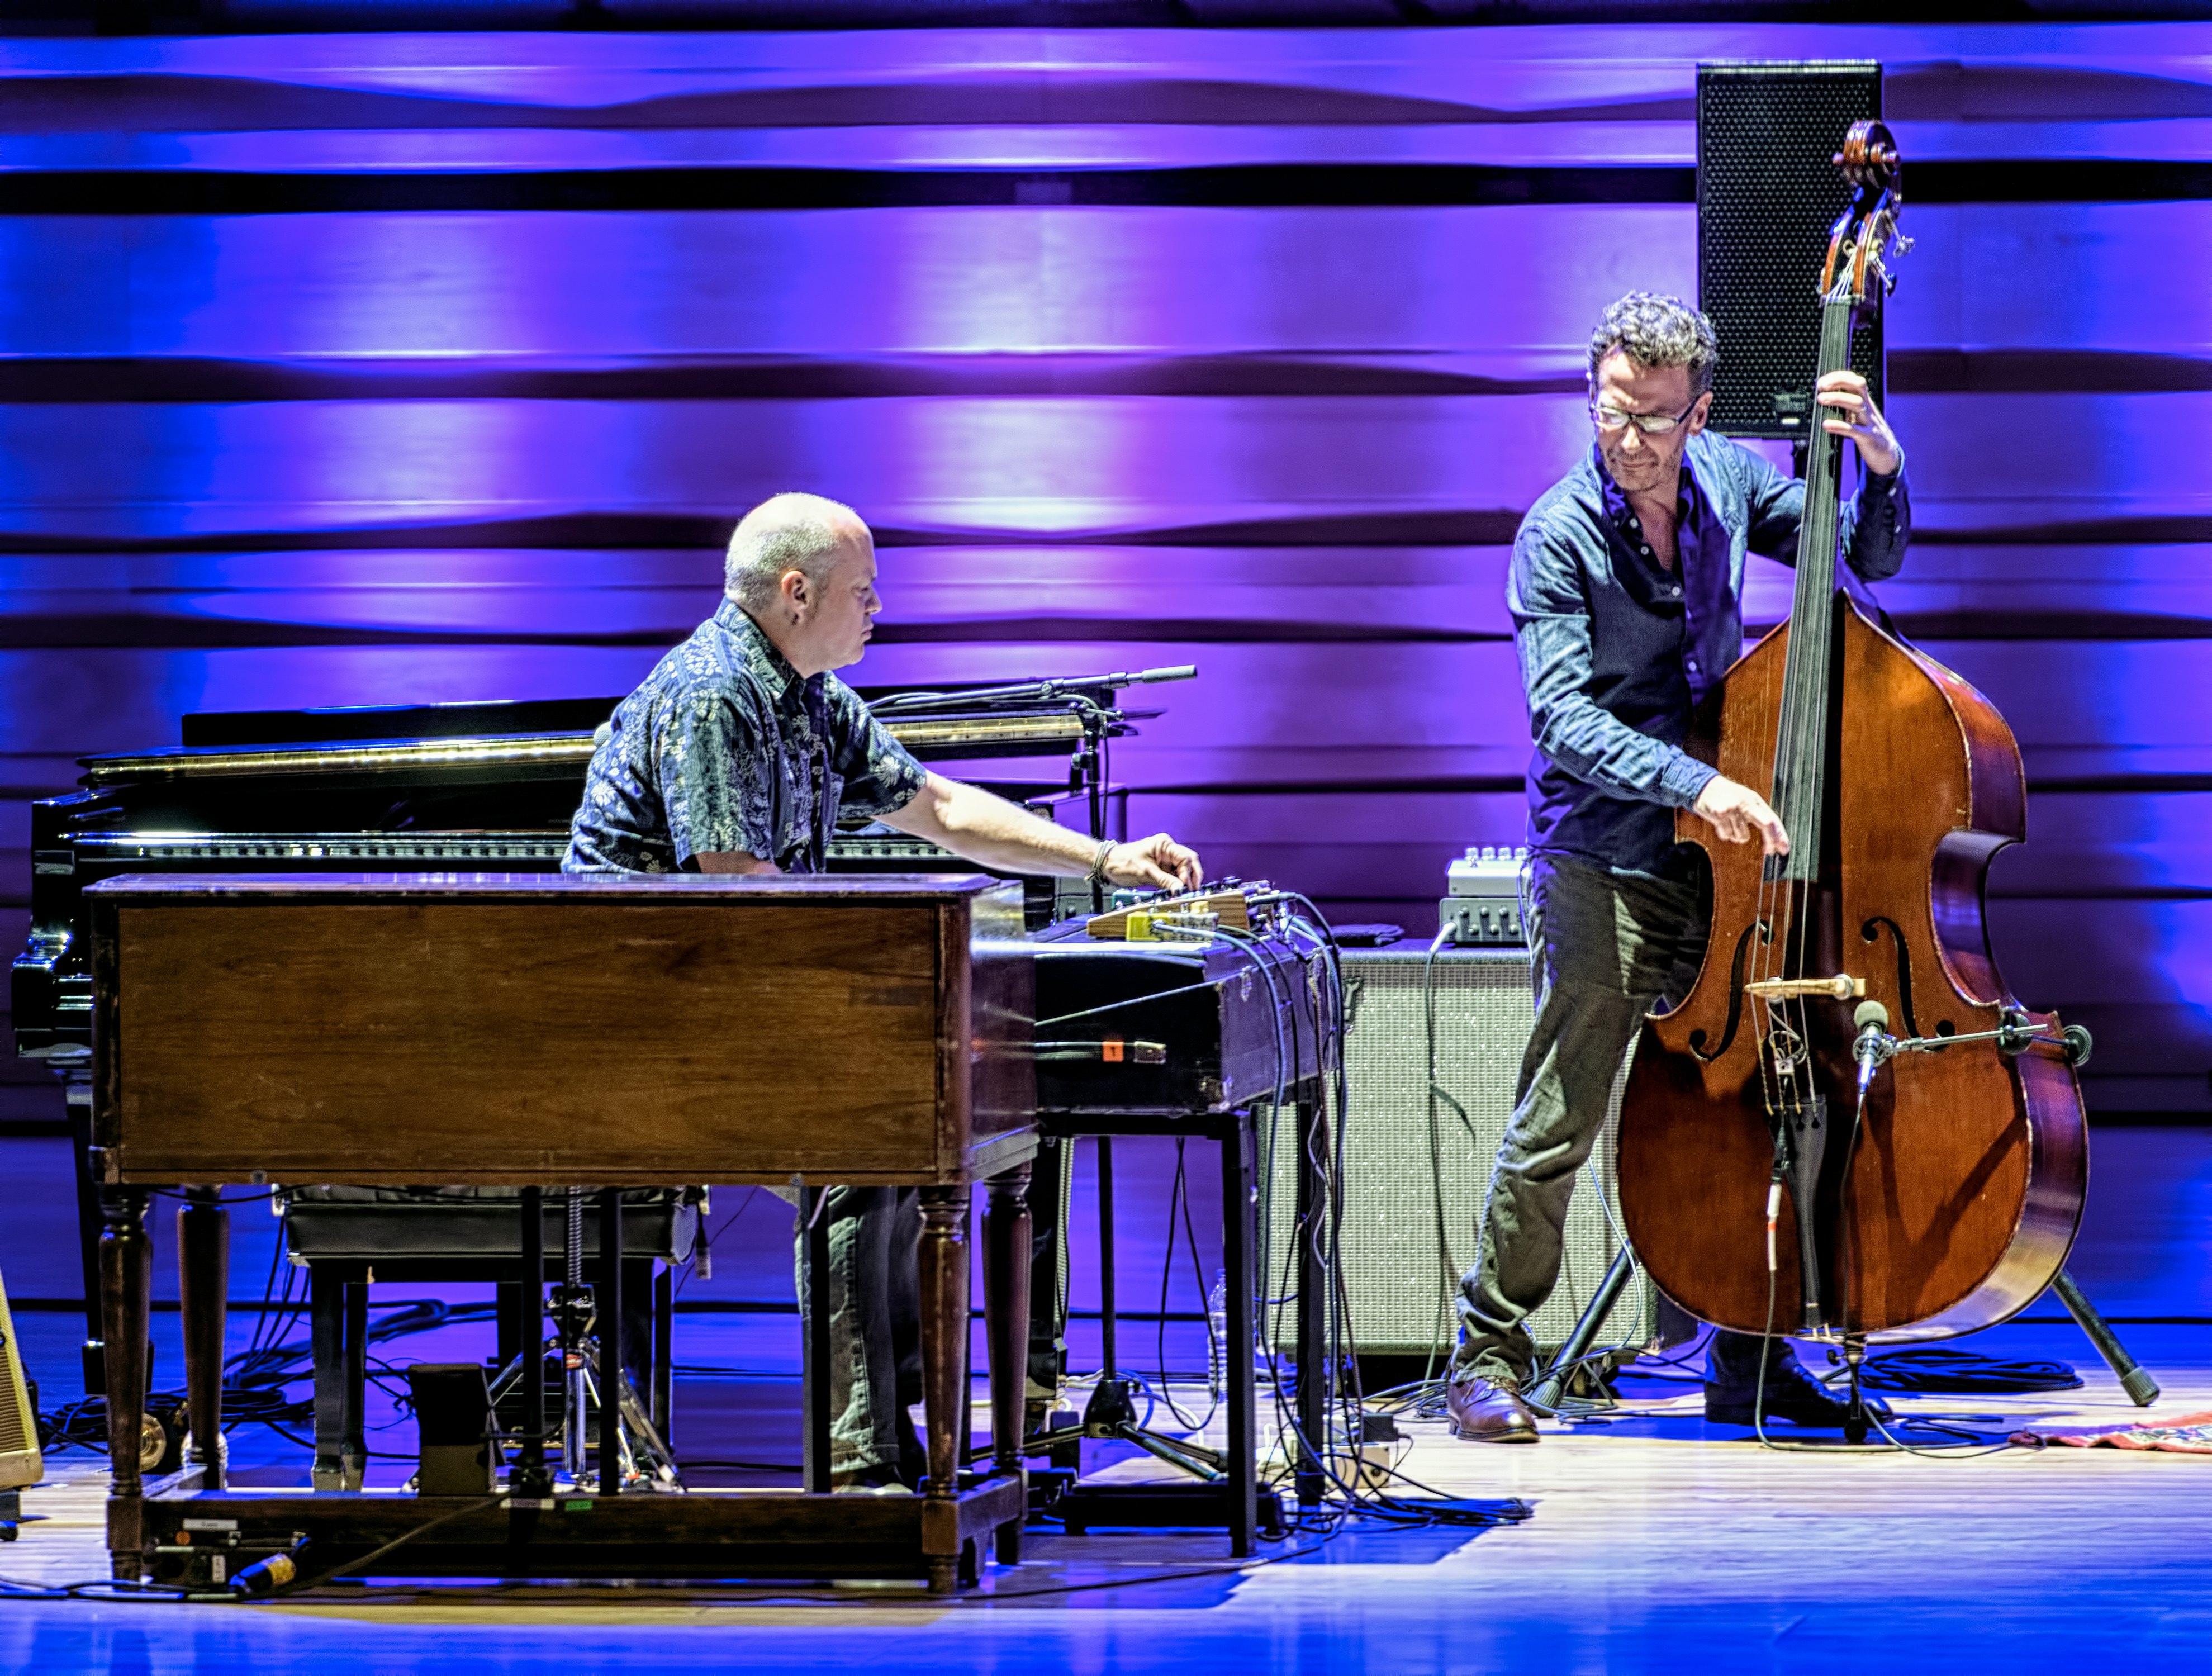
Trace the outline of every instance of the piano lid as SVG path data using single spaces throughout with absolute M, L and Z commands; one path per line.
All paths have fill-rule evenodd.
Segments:
M 622 700 L 618 697 L 574 699 L 470 701 L 299 709 L 189 713 L 180 719 L 180 741 L 185 747 L 238 747 L 451 738 L 477 739 L 507 736 L 588 732 L 609 718 Z
M 595 749 L 594 733 L 585 731 L 469 738 L 375 739 L 235 746 L 184 745 L 127 754 L 80 758 L 82 786 L 94 789 L 137 783 L 218 778 L 419 774 L 492 770 L 515 774 L 581 771 Z M 1066 712 L 892 719 L 887 730 L 919 756 L 998 756 L 1079 748 L 1086 738 L 1083 717 Z

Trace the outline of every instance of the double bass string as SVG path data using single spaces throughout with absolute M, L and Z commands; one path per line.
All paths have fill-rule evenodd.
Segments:
M 1796 582 L 1775 756 L 1774 799 L 1793 843 L 1793 857 L 1761 864 L 1756 968 L 1759 978 L 1805 976 L 1814 930 L 1810 898 L 1818 887 L 1828 709 L 1828 685 L 1840 450 L 1826 429 L 1818 404 L 1812 414 Z M 1801 998 L 1759 1002 L 1758 1034 L 1762 1085 L 1771 1120 L 1784 1122 L 1786 1111 L 1805 1108 L 1814 1096 L 1809 1004 Z M 1819 369 L 1822 374 L 1848 363 L 1851 306 L 1847 279 L 1824 301 Z

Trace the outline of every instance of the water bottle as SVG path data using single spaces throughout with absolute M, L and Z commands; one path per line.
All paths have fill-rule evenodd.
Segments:
M 1226 1270 L 1218 1270 L 1206 1302 L 1208 1327 L 1208 1388 L 1212 1398 L 1218 1400 L 1224 1393 L 1228 1321 Z

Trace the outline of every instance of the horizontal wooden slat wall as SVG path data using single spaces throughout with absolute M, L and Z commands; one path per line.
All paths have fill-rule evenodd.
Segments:
M 714 603 L 720 534 L 763 494 L 806 486 L 856 503 L 883 533 L 888 611 L 864 676 L 882 683 L 1197 663 L 1198 683 L 1143 694 L 1166 712 L 1114 755 L 1139 824 L 1173 826 L 1221 870 L 1293 883 L 1346 914 L 1428 930 L 1451 853 L 1520 837 L 1526 726 L 1500 591 L 1519 513 L 1584 447 L 1580 345 L 1602 303 L 1632 285 L 1694 292 L 1692 67 L 1702 58 L 1879 58 L 1917 237 L 1891 314 L 1893 413 L 1911 454 L 1919 536 L 1906 573 L 1880 592 L 1898 624 L 1989 693 L 2020 734 L 2033 786 L 2030 844 L 2000 859 L 1990 884 L 2001 962 L 2019 992 L 2097 1029 L 2092 1102 L 2105 1112 L 2212 1110 L 2212 29 L 2188 27 L 1665 27 L 356 36 L 0 42 L 0 899 L 23 901 L 27 800 L 70 784 L 76 754 L 170 742 L 185 710 L 620 694 Z M 1750 614 L 1763 625 L 1786 609 L 1787 574 L 1759 567 Z

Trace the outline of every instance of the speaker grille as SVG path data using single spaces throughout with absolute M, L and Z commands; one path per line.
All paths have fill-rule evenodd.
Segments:
M 1516 1085 L 1533 1021 L 1529 959 L 1518 950 L 1481 950 L 1439 954 L 1433 965 L 1437 1084 L 1449 1099 L 1429 1100 L 1424 994 L 1425 956 L 1420 953 L 1352 952 L 1344 956 L 1350 1017 L 1345 1052 L 1351 1111 L 1344 1136 L 1346 1182 L 1339 1252 L 1353 1341 L 1360 1351 L 1424 1355 L 1456 1341 L 1454 1301 L 1461 1272 L 1472 1262 L 1495 1155 L 1513 1108 Z M 1617 1248 L 1618 1203 L 1613 1173 L 1621 1082 L 1617 1081 L 1604 1133 L 1570 1203 L 1560 1284 L 1528 1326 L 1540 1344 L 1562 1341 L 1601 1281 Z M 1270 1296 L 1280 1291 L 1296 1220 L 1295 1133 L 1288 1114 L 1275 1126 L 1267 1217 Z M 1610 1316 L 1608 1339 L 1634 1333 L 1644 1303 L 1633 1288 Z M 1273 1320 L 1279 1348 L 1289 1348 L 1293 1323 L 1287 1309 Z
M 1720 345 L 1711 426 L 1726 435 L 1795 439 L 1806 435 L 1806 426 L 1782 424 L 1775 396 L 1809 392 L 1817 369 L 1820 319 L 1818 286 L 1829 230 L 1850 194 L 1831 161 L 1852 122 L 1881 115 L 1881 71 L 1878 63 L 1830 62 L 1700 64 L 1697 88 L 1699 307 L 1713 319 Z M 1881 331 L 1878 315 L 1861 325 L 1850 361 L 1881 400 L 1883 390 Z
M 0 1456 L 18 1453 L 29 1447 L 29 1432 L 12 1376 L 14 1349 L 12 1343 L 0 1348 Z
M 43 1474 L 42 1456 L 36 1434 L 35 1416 L 29 1404 L 19 1344 L 15 1337 L 4 1287 L 0 1285 L 0 1491 L 39 1482 Z

